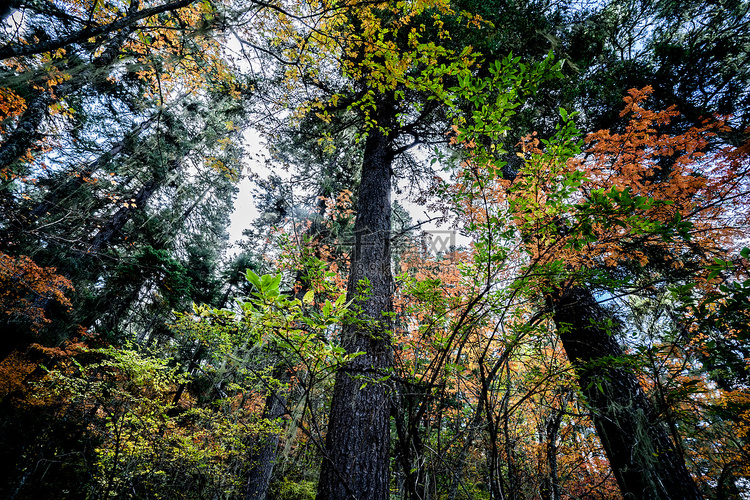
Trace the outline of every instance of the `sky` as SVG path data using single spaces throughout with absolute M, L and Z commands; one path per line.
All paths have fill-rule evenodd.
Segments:
M 244 134 L 246 154 L 242 179 L 239 184 L 239 192 L 236 199 L 228 230 L 231 245 L 228 251 L 228 255 L 236 255 L 241 250 L 235 243 L 242 239 L 242 231 L 250 227 L 251 222 L 259 216 L 252 194 L 255 183 L 248 177 L 248 173 L 256 174 L 262 177 L 266 177 L 273 171 L 268 166 L 266 159 L 268 155 L 267 150 L 261 141 L 258 132 L 251 129 Z M 449 244 L 464 246 L 469 245 L 470 239 L 460 234 L 450 234 L 448 227 L 439 226 L 433 222 L 422 224 L 421 229 L 427 234 L 428 243 L 433 245 L 435 250 L 440 251 L 448 250 L 443 246 Z M 405 195 L 399 196 L 393 193 L 393 198 L 408 211 L 414 224 L 428 220 L 437 215 L 428 211 L 424 206 L 419 205 L 408 199 Z M 284 172 L 277 168 L 276 173 L 285 178 Z

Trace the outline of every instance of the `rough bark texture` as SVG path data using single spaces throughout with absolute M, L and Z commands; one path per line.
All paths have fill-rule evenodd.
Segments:
M 554 311 L 554 319 L 567 355 L 576 371 L 581 389 L 592 410 L 594 424 L 623 495 L 627 499 L 671 499 L 671 500 L 702 498 L 673 443 L 665 427 L 658 419 L 654 409 L 633 372 L 617 363 L 616 359 L 624 355 L 615 338 L 605 326 L 612 318 L 598 303 L 590 291 L 578 287 L 566 290 L 558 297 L 550 298 Z
M 388 138 L 381 131 L 373 130 L 366 141 L 359 194 L 357 218 L 355 224 L 355 240 L 348 283 L 347 299 L 357 298 L 355 305 L 361 308 L 360 323 L 344 327 L 342 342 L 348 353 L 365 352 L 337 374 L 329 419 L 326 441 L 326 456 L 322 465 L 317 496 L 318 500 L 337 500 L 350 499 L 387 500 L 389 496 L 389 403 L 385 384 L 374 381 L 391 365 L 390 338 L 391 321 L 382 315 L 391 311 L 393 286 L 390 266 L 391 190 L 391 167 L 393 156 Z M 364 295 L 359 293 L 368 281 Z
M 270 432 L 260 436 L 256 448 L 251 457 L 251 467 L 248 477 L 245 500 L 266 500 L 268 496 L 268 490 L 276 461 L 279 436 L 278 432 Z M 283 391 L 273 391 L 268 395 L 264 410 L 263 418 L 273 421 L 285 414 L 286 410 L 286 399 Z M 274 374 L 276 379 L 286 378 L 285 382 L 289 380 L 288 374 L 282 368 L 281 373 Z

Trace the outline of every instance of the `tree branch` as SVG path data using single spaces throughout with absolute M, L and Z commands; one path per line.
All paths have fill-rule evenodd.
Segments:
M 165 12 L 183 8 L 198 0 L 177 0 L 177 1 L 129 14 L 108 24 L 85 29 L 71 35 L 57 39 L 29 45 L 18 43 L 12 43 L 0 48 L 0 60 L 16 57 L 32 55 L 52 51 L 87 40 L 93 37 L 122 29 L 131 25 L 142 19 Z

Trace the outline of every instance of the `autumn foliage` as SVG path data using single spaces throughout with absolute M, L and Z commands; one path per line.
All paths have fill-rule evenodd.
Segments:
M 750 251 L 750 144 L 738 125 L 748 117 L 715 113 L 744 81 L 734 73 L 747 59 L 727 61 L 720 80 L 667 88 L 670 51 L 680 49 L 690 19 L 652 25 L 642 32 L 673 33 L 669 44 L 615 41 L 628 9 L 680 10 L 668 2 L 611 2 L 574 15 L 536 12 L 539 2 L 359 1 L 14 1 L 0 28 L 0 214 L 0 323 L 13 329 L 0 348 L 0 462 L 0 493 L 12 498 L 157 498 L 298 499 L 367 497 L 352 490 L 376 490 L 377 500 L 533 500 L 649 498 L 647 485 L 630 492 L 609 437 L 630 429 L 638 466 L 623 472 L 646 476 L 667 463 L 696 495 L 719 499 L 739 497 L 750 476 Z M 267 165 L 285 170 L 266 179 L 248 162 L 260 215 L 233 258 L 225 233 L 233 205 L 250 202 L 237 193 L 249 138 L 268 141 Z M 411 189 L 438 219 L 462 236 L 457 246 L 436 250 L 401 203 Z M 711 43 L 704 37 L 681 56 L 685 61 Z M 652 61 L 626 60 L 631 51 L 654 51 Z M 612 74 L 634 62 L 652 72 Z M 574 29 L 563 32 L 561 22 L 576 18 Z M 625 90 L 631 80 L 654 85 Z M 621 112 L 603 93 L 625 102 Z M 599 109 L 583 109 L 597 95 Z
M 55 268 L 44 268 L 37 265 L 27 255 L 16 258 L 0 252 L 0 309 L 14 321 L 20 321 L 27 322 L 31 331 L 37 331 L 50 321 L 45 315 L 45 309 L 50 302 L 56 302 L 65 307 L 71 307 L 70 301 L 64 294 L 72 289 L 71 281 L 59 274 Z

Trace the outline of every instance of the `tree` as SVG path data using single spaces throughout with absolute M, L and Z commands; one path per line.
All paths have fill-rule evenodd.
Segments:
M 550 298 L 558 331 L 567 355 L 577 372 L 580 388 L 593 410 L 593 419 L 610 463 L 625 498 L 700 498 L 701 496 L 688 472 L 682 455 L 657 414 L 653 404 L 649 401 L 635 374 L 626 367 L 616 365 L 623 357 L 623 352 L 616 340 L 615 333 L 607 325 L 612 318 L 597 302 L 590 291 L 580 288 L 569 288 L 559 297 Z
M 155 292 L 164 299 L 161 313 L 152 311 L 129 325 L 147 332 L 163 322 L 164 309 L 184 307 L 189 285 L 169 290 L 170 277 L 157 277 L 164 269 L 178 270 L 174 259 L 195 265 L 196 247 L 202 243 L 217 253 L 203 253 L 204 263 L 216 267 L 227 219 L 225 212 L 233 194 L 232 182 L 240 175 L 238 138 L 244 122 L 239 83 L 222 57 L 218 35 L 206 31 L 213 9 L 206 4 L 187 6 L 175 4 L 141 10 L 138 2 L 130 4 L 127 23 L 118 28 L 117 19 L 124 12 L 115 4 L 91 6 L 89 27 L 99 24 L 107 29 L 91 39 L 78 4 L 59 9 L 47 4 L 28 6 L 26 22 L 15 32 L 6 31 L 8 47 L 37 45 L 40 51 L 5 59 L 2 83 L 10 97 L 20 92 L 27 102 L 14 108 L 16 117 L 4 121 L 3 146 L 9 153 L 2 197 L 3 222 L 0 237 L 4 251 L 14 256 L 27 255 L 42 265 L 59 267 L 75 285 L 74 314 L 67 317 L 50 302 L 42 307 L 57 324 L 49 343 L 74 336 L 78 325 L 117 332 L 135 300 Z M 117 277 L 132 258 L 144 263 L 164 250 L 172 252 L 159 272 L 129 272 L 129 277 L 141 277 L 138 284 Z M 44 30 L 69 44 L 52 54 L 44 51 Z M 109 307 L 118 285 L 124 286 L 116 308 Z M 23 331 L 11 341 L 22 344 L 30 339 Z M 192 276 L 196 289 L 211 280 Z M 172 285 L 186 278 L 173 275 Z M 54 127 L 55 144 L 48 142 Z M 36 157 L 25 155 L 30 147 Z
M 745 2 L 707 6 L 689 1 L 684 19 L 674 2 L 614 1 L 587 7 L 501 0 L 486 2 L 205 4 L 12 2 L 0 17 L 22 8 L 27 20 L 1 35 L 0 138 L 4 161 L 0 233 L 7 285 L 0 303 L 15 334 L 6 337 L 0 375 L 4 455 L 13 458 L 4 493 L 18 497 L 44 494 L 37 463 L 49 464 L 50 487 L 86 495 L 297 496 L 328 498 L 446 498 L 618 497 L 667 497 L 732 496 L 735 478 L 747 473 L 748 442 L 746 345 L 747 252 L 732 248 L 747 226 L 747 147 L 721 150 L 725 143 L 741 144 L 746 133 Z M 291 171 L 259 182 L 259 219 L 242 255 L 224 268 L 225 286 L 217 280 L 248 112 L 252 112 L 271 148 L 271 164 Z M 474 239 L 469 247 L 431 254 L 413 238 L 417 227 L 389 199 L 404 186 L 455 218 L 452 223 Z M 622 92 L 649 83 L 656 113 L 643 104 L 648 91 L 630 91 L 625 114 L 616 114 Z M 237 46 L 249 80 L 226 57 Z M 714 112 L 735 113 L 721 124 L 702 121 Z M 191 310 L 170 327 L 174 310 Z M 451 179 L 432 167 L 455 167 Z M 562 64 L 542 61 L 551 50 Z M 352 255 L 344 255 L 351 234 Z
M 63 306 L 71 307 L 70 299 L 65 296 L 66 292 L 72 290 L 72 284 L 68 279 L 56 273 L 56 268 L 40 268 L 30 258 L 23 256 L 17 259 L 0 252 L 0 281 L 3 291 L 0 295 L 0 309 L 9 316 L 9 322 L 20 322 L 26 327 L 33 331 L 37 331 L 51 321 L 44 313 L 44 304 L 48 301 L 54 300 Z
M 588 16 L 587 21 L 574 26 L 570 33 L 571 55 L 583 53 L 591 57 L 581 69 L 586 78 L 577 84 L 578 103 L 574 109 L 581 112 L 581 122 L 586 124 L 586 132 L 626 126 L 617 116 L 620 98 L 631 88 L 653 87 L 653 104 L 660 110 L 675 105 L 681 114 L 669 126 L 674 133 L 680 133 L 714 115 L 733 116 L 726 129 L 719 134 L 722 140 L 738 146 L 747 141 L 748 113 L 748 74 L 745 62 L 747 55 L 742 46 L 748 42 L 745 35 L 750 20 L 748 3 L 743 1 L 722 4 L 644 0 L 615 0 L 602 5 Z M 591 47 L 597 47 L 598 53 L 592 52 Z
M 388 489 L 388 421 L 390 412 L 383 382 L 389 370 L 391 296 L 392 292 L 390 264 L 390 204 L 391 176 L 397 168 L 394 160 L 419 143 L 437 140 L 444 143 L 444 106 L 458 106 L 448 90 L 449 81 L 455 82 L 457 76 L 470 74 L 476 56 L 470 47 L 454 48 L 439 41 L 449 39 L 441 18 L 453 15 L 445 5 L 419 5 L 407 14 L 398 7 L 356 9 L 324 19 L 309 32 L 299 33 L 283 19 L 277 20 L 278 32 L 283 32 L 286 40 L 297 39 L 305 52 L 276 56 L 278 60 L 290 61 L 297 57 L 301 65 L 284 68 L 286 80 L 296 83 L 301 77 L 313 95 L 296 110 L 294 117 L 315 111 L 325 121 L 344 117 L 347 130 L 360 123 L 366 132 L 357 202 L 357 215 L 347 295 L 362 309 L 362 322 L 348 327 L 344 333 L 344 343 L 351 352 L 364 352 L 347 371 L 339 374 L 333 399 L 327 437 L 329 451 L 322 468 L 319 492 L 320 497 L 335 498 L 369 495 L 384 499 Z M 537 84 L 545 70 L 535 67 L 507 84 L 525 90 Z M 455 20 L 466 19 L 471 25 L 481 21 L 469 13 L 459 13 Z M 324 63 L 317 61 L 322 56 L 311 46 L 336 57 Z M 330 66 L 344 75 L 344 80 L 329 71 Z M 519 82 L 525 78 L 531 81 L 525 86 Z M 245 44 L 259 46 L 248 39 Z
M 474 170 L 475 188 L 490 190 L 479 195 L 501 200 L 501 205 L 477 220 L 483 225 L 491 221 L 514 225 L 529 256 L 522 280 L 522 289 L 545 296 L 564 347 L 578 376 L 580 387 L 593 409 L 593 418 L 623 494 L 635 497 L 667 498 L 676 491 L 689 498 L 699 496 L 684 465 L 679 442 L 674 442 L 614 339 L 617 321 L 597 303 L 591 288 L 613 293 L 636 294 L 638 289 L 627 286 L 632 273 L 650 277 L 648 283 L 672 282 L 701 274 L 726 237 L 746 222 L 727 224 L 729 203 L 745 203 L 746 187 L 745 170 L 737 162 L 721 167 L 721 154 L 713 161 L 718 165 L 708 176 L 695 172 L 715 125 L 706 125 L 676 136 L 657 134 L 656 126 L 669 122 L 676 111 L 653 112 L 641 106 L 645 94 L 632 89 L 623 115 L 632 112 L 630 124 L 621 135 L 604 131 L 588 136 L 590 158 L 572 162 L 579 148 L 573 139 L 576 132 L 564 111 L 557 138 L 542 142 L 532 139 L 525 146 L 527 166 L 513 182 L 495 179 L 500 166 L 483 156 L 480 148 L 470 149 L 471 164 L 489 171 L 486 182 Z M 491 250 L 489 236 L 484 236 L 484 260 L 503 248 Z M 475 128 L 466 127 L 456 140 L 470 141 Z M 514 229 L 498 230 L 499 243 L 514 234 Z M 475 202 L 475 194 L 464 201 L 470 208 Z M 633 442 L 632 435 L 645 437 Z

